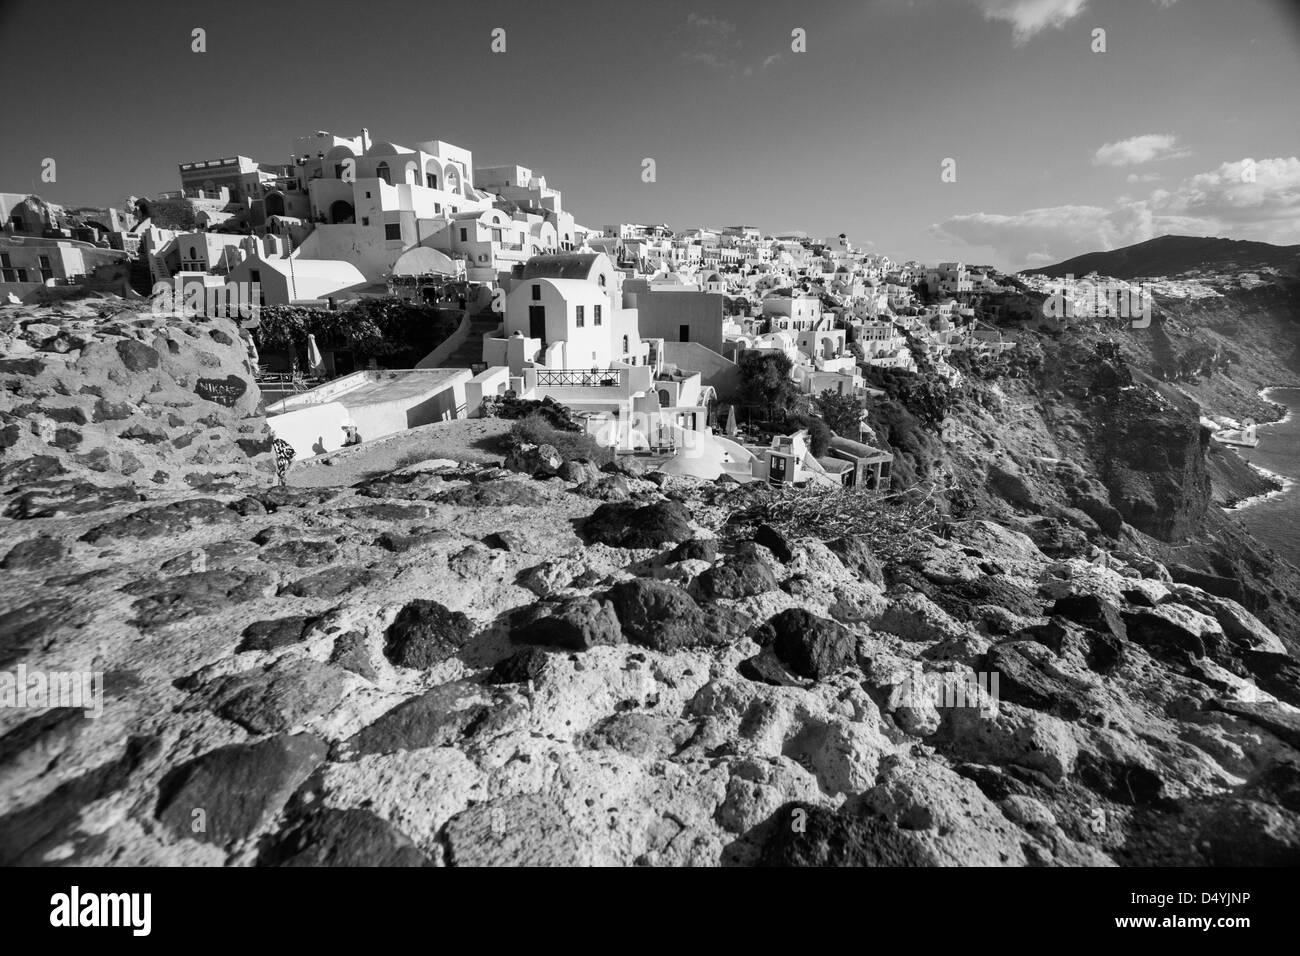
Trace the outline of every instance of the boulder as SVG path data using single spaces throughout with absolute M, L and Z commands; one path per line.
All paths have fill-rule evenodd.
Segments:
M 464 613 L 451 610 L 437 601 L 425 599 L 415 599 L 404 606 L 386 632 L 383 654 L 394 666 L 419 669 L 427 669 L 455 655 L 468 643 L 474 632 L 474 625 Z
M 516 613 L 511 620 L 511 638 L 519 644 L 554 646 L 575 650 L 586 650 L 596 646 L 623 643 L 623 638 L 618 617 L 611 603 L 586 597 L 539 602 Z
M 156 817 L 178 837 L 225 846 L 251 837 L 274 819 L 291 795 L 326 758 L 326 747 L 318 737 L 303 734 L 293 736 L 279 735 L 251 744 L 234 744 L 214 749 L 176 768 L 160 781 Z
M 761 647 L 770 647 L 777 658 L 794 674 L 814 680 L 821 680 L 856 664 L 857 639 L 853 632 L 835 621 L 817 616 L 803 609 L 792 607 L 773 616 L 754 634 L 754 641 Z
M 690 516 L 684 506 L 674 501 L 663 501 L 641 506 L 626 502 L 603 503 L 584 523 L 584 531 L 590 542 L 625 548 L 649 548 L 660 547 L 671 542 L 681 542 L 694 537 L 690 525 Z

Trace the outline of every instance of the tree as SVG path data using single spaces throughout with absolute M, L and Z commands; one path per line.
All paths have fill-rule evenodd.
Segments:
M 852 395 L 846 395 L 827 389 L 814 398 L 813 406 L 833 433 L 855 440 L 859 438 L 861 418 L 865 410 L 865 402 Z
M 296 306 L 269 306 L 259 310 L 260 323 L 254 334 L 259 348 L 263 353 L 282 352 L 292 355 L 305 352 L 308 334 L 314 334 L 322 348 L 333 342 L 345 343 L 360 358 L 375 357 L 406 365 L 413 365 L 446 338 L 458 326 L 458 313 L 425 304 L 387 297 L 363 300 L 349 309 L 336 311 Z
M 741 377 L 740 392 L 742 400 L 748 404 L 765 407 L 769 422 L 776 417 L 776 409 L 789 409 L 798 397 L 797 387 L 791 378 L 792 362 L 784 353 L 770 350 L 749 350 L 741 353 L 738 363 Z

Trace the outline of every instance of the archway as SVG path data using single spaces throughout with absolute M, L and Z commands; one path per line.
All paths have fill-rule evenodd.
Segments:
M 267 217 L 284 215 L 285 209 L 284 196 L 280 193 L 274 192 L 267 195 L 265 201 L 265 213 Z
M 353 205 L 345 200 L 337 200 L 331 204 L 329 208 L 331 224 L 353 224 L 355 220 L 355 214 Z

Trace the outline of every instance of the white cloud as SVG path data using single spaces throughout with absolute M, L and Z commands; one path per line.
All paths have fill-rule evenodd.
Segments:
M 1149 173 L 1137 174 L 1139 173 L 1129 173 L 1125 180 L 1129 184 L 1136 184 L 1160 181 L 1163 177 L 1157 174 Z
M 1083 13 L 1086 8 L 1087 0 L 972 0 L 987 20 L 1003 21 L 1011 24 L 1015 43 L 1022 44 L 1046 28 L 1061 28 L 1071 20 Z
M 770 54 L 763 62 L 761 66 L 765 69 L 767 68 L 781 59 L 781 53 Z
M 1010 215 L 982 213 L 953 216 L 930 227 L 931 236 L 950 242 L 991 248 L 1012 267 L 1040 265 L 1059 261 L 1087 252 L 1109 250 L 1167 234 L 1222 236 L 1284 244 L 1300 243 L 1300 157 L 1249 160 L 1222 163 L 1217 169 L 1186 178 L 1171 189 L 1154 189 L 1146 199 L 1122 197 L 1109 206 L 1070 205 L 1033 209 Z
M 1177 137 L 1173 134 L 1144 134 L 1115 142 L 1105 144 L 1096 151 L 1092 161 L 1094 165 L 1115 166 L 1133 165 L 1162 160 L 1181 158 L 1191 155 L 1191 150 L 1177 145 Z

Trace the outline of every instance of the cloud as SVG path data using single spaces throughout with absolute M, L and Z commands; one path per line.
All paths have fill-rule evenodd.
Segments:
M 1221 164 L 1217 169 L 1186 178 L 1171 189 L 1155 189 L 1145 198 L 1120 197 L 1111 205 L 1067 205 L 1032 209 L 1013 214 L 977 213 L 953 216 L 928 228 L 931 235 L 944 241 L 991 248 L 1012 267 L 1040 265 L 1059 261 L 1087 252 L 1109 250 L 1167 234 L 1222 236 L 1284 244 L 1300 243 L 1300 157 L 1254 160 L 1249 158 Z
M 717 69 L 734 69 L 737 64 L 737 56 L 742 44 L 738 36 L 735 23 L 718 17 L 703 15 L 692 12 L 687 17 L 683 31 L 684 45 L 682 52 L 683 59 Z
M 1022 44 L 1046 28 L 1063 28 L 1066 23 L 1083 13 L 1086 8 L 1087 0 L 972 0 L 986 20 L 1009 22 L 1012 26 L 1013 39 L 1016 44 Z
M 1149 173 L 1140 174 L 1136 173 L 1130 173 L 1125 180 L 1127 184 L 1135 184 L 1159 181 L 1163 179 L 1160 175 Z
M 1115 166 L 1134 165 L 1149 162 L 1187 157 L 1191 155 L 1191 150 L 1176 144 L 1177 137 L 1172 134 L 1145 134 L 1112 143 L 1105 144 L 1096 151 L 1092 161 L 1094 165 Z
M 761 66 L 765 69 L 780 60 L 782 55 L 779 53 L 769 55 L 763 62 Z

